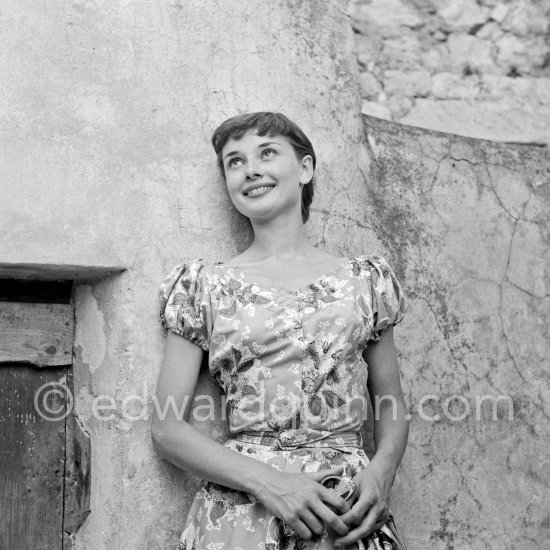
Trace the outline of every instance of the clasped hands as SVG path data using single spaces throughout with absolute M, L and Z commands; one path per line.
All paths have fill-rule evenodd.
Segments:
M 358 487 L 353 499 L 349 503 L 332 490 L 321 485 L 321 481 L 329 475 L 337 476 L 343 473 L 342 466 L 311 473 L 295 473 L 281 472 L 275 469 L 265 476 L 263 484 L 257 495 L 258 500 L 272 513 L 286 524 L 302 538 L 307 540 L 323 533 L 325 528 L 335 537 L 334 544 L 344 546 L 349 545 L 366 537 L 386 522 L 389 517 L 389 486 L 382 472 L 369 465 L 366 469 L 359 472 L 352 479 Z

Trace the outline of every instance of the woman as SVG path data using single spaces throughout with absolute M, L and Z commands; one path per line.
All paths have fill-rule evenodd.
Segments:
M 174 415 L 153 418 L 152 433 L 155 447 L 169 462 L 205 480 L 193 501 L 178 549 L 257 549 L 309 548 L 367 548 L 362 540 L 388 520 L 390 490 L 406 444 L 408 425 L 393 340 L 393 326 L 403 319 L 406 301 L 394 273 L 383 258 L 371 254 L 342 259 L 323 252 L 309 242 L 304 227 L 312 200 L 316 159 L 312 145 L 300 128 L 282 114 L 262 112 L 236 116 L 224 122 L 211 138 L 232 203 L 251 223 L 255 237 L 250 247 L 231 261 L 209 264 L 201 260 L 188 260 L 175 268 L 161 286 L 161 322 L 169 330 L 157 390 L 160 411 L 170 398 L 177 403 L 191 403 L 204 351 L 209 351 L 208 368 L 227 396 L 230 440 L 220 445 Z M 376 452 L 370 463 L 363 450 L 359 431 L 365 414 L 365 388 L 381 407 L 375 419 Z M 348 476 L 357 484 L 354 499 L 346 500 L 320 483 L 329 475 Z

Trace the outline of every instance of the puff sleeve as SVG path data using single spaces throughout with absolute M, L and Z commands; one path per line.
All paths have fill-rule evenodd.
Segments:
M 209 290 L 205 276 L 203 263 L 199 260 L 189 260 L 175 267 L 161 284 L 159 292 L 160 306 L 160 320 L 163 327 L 193 342 L 206 351 L 209 347 L 212 330 L 212 310 Z
M 379 256 L 369 256 L 364 258 L 364 266 L 370 275 L 370 308 L 372 312 L 372 316 L 368 315 L 372 322 L 371 329 L 370 341 L 378 341 L 384 331 L 390 326 L 395 325 L 401 322 L 406 311 L 407 303 L 403 290 L 393 270 L 384 258 Z

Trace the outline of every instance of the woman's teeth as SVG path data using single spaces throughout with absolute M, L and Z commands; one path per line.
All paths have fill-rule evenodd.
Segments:
M 251 190 L 244 194 L 246 195 L 246 196 L 254 198 L 263 195 L 273 188 L 275 186 L 263 186 Z

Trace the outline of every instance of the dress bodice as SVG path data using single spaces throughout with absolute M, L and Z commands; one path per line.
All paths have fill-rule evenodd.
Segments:
M 358 432 L 364 417 L 368 368 L 361 354 L 370 343 L 377 341 L 386 328 L 401 321 L 405 311 L 405 298 L 400 284 L 388 263 L 381 256 L 357 256 L 332 269 L 300 289 L 293 291 L 274 285 L 259 286 L 238 269 L 222 264 L 207 264 L 201 260 L 185 261 L 172 270 L 160 288 L 160 316 L 163 326 L 192 341 L 208 352 L 209 372 L 224 389 L 230 432 L 291 434 L 294 440 L 315 440 L 342 432 Z

